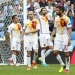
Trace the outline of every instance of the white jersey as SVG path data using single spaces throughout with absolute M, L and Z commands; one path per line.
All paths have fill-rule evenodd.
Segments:
M 71 27 L 71 23 L 69 18 L 65 15 L 61 18 L 58 16 L 55 18 L 55 22 L 54 27 L 56 27 L 56 34 L 61 35 L 69 34 L 67 32 L 67 28 Z
M 16 38 L 14 39 L 20 40 L 21 34 L 20 34 L 22 30 L 22 27 L 20 23 L 14 24 L 15 23 L 11 23 L 8 27 L 8 31 L 11 35 L 11 38 Z
M 39 14 L 39 10 L 34 11 L 36 12 L 38 19 L 39 17 L 40 23 L 40 34 L 44 33 L 45 34 L 50 33 L 49 29 L 48 16 L 47 14 L 45 17 L 44 17 Z
M 36 19 L 35 19 L 32 21 L 31 21 L 28 19 L 25 24 L 23 28 L 24 30 L 25 28 L 25 32 L 29 32 L 36 29 L 40 29 L 39 21 Z M 26 36 L 29 36 L 31 38 L 37 38 L 38 36 L 38 32 L 34 33 L 30 33 L 29 35 Z

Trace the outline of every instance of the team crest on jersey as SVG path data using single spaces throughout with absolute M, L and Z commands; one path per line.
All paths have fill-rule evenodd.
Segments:
M 67 24 L 65 20 L 66 19 L 61 18 L 63 19 L 60 19 L 60 25 L 63 27 L 65 27 Z
M 32 21 L 32 28 L 35 29 L 36 29 L 36 23 L 37 25 L 36 21 Z
M 22 25 L 18 24 L 17 25 L 18 30 L 21 30 L 21 26 Z
M 69 18 L 68 17 L 64 15 L 62 18 L 58 18 L 56 22 L 57 25 L 62 28 L 63 27 L 67 26 L 67 25 L 69 22 Z
M 13 27 L 13 30 L 18 31 L 19 30 L 20 32 L 21 28 L 21 25 L 19 23 L 17 24 Z

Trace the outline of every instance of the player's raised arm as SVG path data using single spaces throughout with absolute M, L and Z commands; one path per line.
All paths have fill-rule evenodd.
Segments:
M 40 7 L 42 8 L 36 10 L 35 12 L 38 19 L 40 19 L 40 15 L 42 10 L 44 7 Z

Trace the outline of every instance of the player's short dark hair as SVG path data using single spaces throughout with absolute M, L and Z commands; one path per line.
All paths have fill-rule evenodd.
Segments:
M 47 8 L 44 7 L 40 9 L 42 10 L 39 12 L 42 12 L 44 8 L 45 9 Z
M 16 16 L 18 15 L 13 15 L 12 17 L 12 21 L 15 17 Z
M 64 11 L 65 10 L 63 6 L 58 6 L 55 8 L 59 8 L 59 10 L 62 10 L 63 13 Z

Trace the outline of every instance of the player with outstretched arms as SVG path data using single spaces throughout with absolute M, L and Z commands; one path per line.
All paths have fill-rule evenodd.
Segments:
M 22 26 L 21 25 L 18 21 L 18 19 L 17 15 L 13 15 L 12 17 L 12 21 L 13 21 L 8 27 L 8 28 L 5 38 L 6 36 L 6 40 L 5 45 L 8 46 L 8 42 L 10 37 L 11 46 L 12 54 L 11 58 L 8 59 L 11 64 L 12 64 L 13 62 L 14 66 L 18 66 L 18 64 L 16 62 L 16 54 L 17 56 L 20 52 L 21 40 L 21 39 Z M 11 34 L 11 38 L 10 36 Z
M 53 50 L 53 44 L 51 40 L 50 42 L 50 33 L 49 28 L 48 17 L 48 13 L 47 15 L 48 10 L 46 8 L 42 7 L 42 8 L 36 10 L 35 12 L 40 22 L 40 36 L 39 37 L 41 49 L 41 58 L 40 56 L 39 60 L 42 61 L 42 65 L 44 66 L 48 66 L 45 61 L 45 57 L 47 57 Z M 46 47 L 48 46 L 49 50 L 46 51 Z
M 40 29 L 40 27 L 38 19 L 36 19 L 35 20 L 33 11 L 29 11 L 28 14 L 29 19 L 27 20 L 23 28 L 23 36 L 25 41 L 24 44 L 24 49 L 27 50 L 27 63 L 28 67 L 27 70 L 30 70 L 31 68 L 31 55 L 32 47 L 34 52 L 33 58 L 33 62 L 32 60 L 33 66 L 36 70 L 37 69 L 37 65 L 36 62 L 38 55 L 38 33 Z M 24 36 L 25 34 L 25 38 Z
M 56 56 L 56 58 L 59 62 L 61 64 L 62 67 L 60 68 L 59 72 L 62 72 L 65 69 L 65 71 L 67 73 L 69 72 L 69 65 L 70 65 L 70 55 L 69 55 L 69 51 L 71 50 L 69 48 L 68 46 L 70 46 L 71 43 L 71 33 L 72 33 L 71 24 L 69 17 L 66 16 L 66 15 L 64 15 L 64 7 L 61 6 L 59 6 L 56 8 L 56 14 L 59 16 L 55 17 L 55 24 L 54 24 L 54 29 L 51 37 L 51 40 L 53 36 L 56 34 L 56 36 L 54 41 L 54 54 Z M 65 64 L 63 62 L 60 55 L 59 54 L 58 51 L 60 51 L 63 50 L 65 54 L 65 62 L 66 62 L 66 67 Z M 66 69 L 65 69 L 66 68 Z

